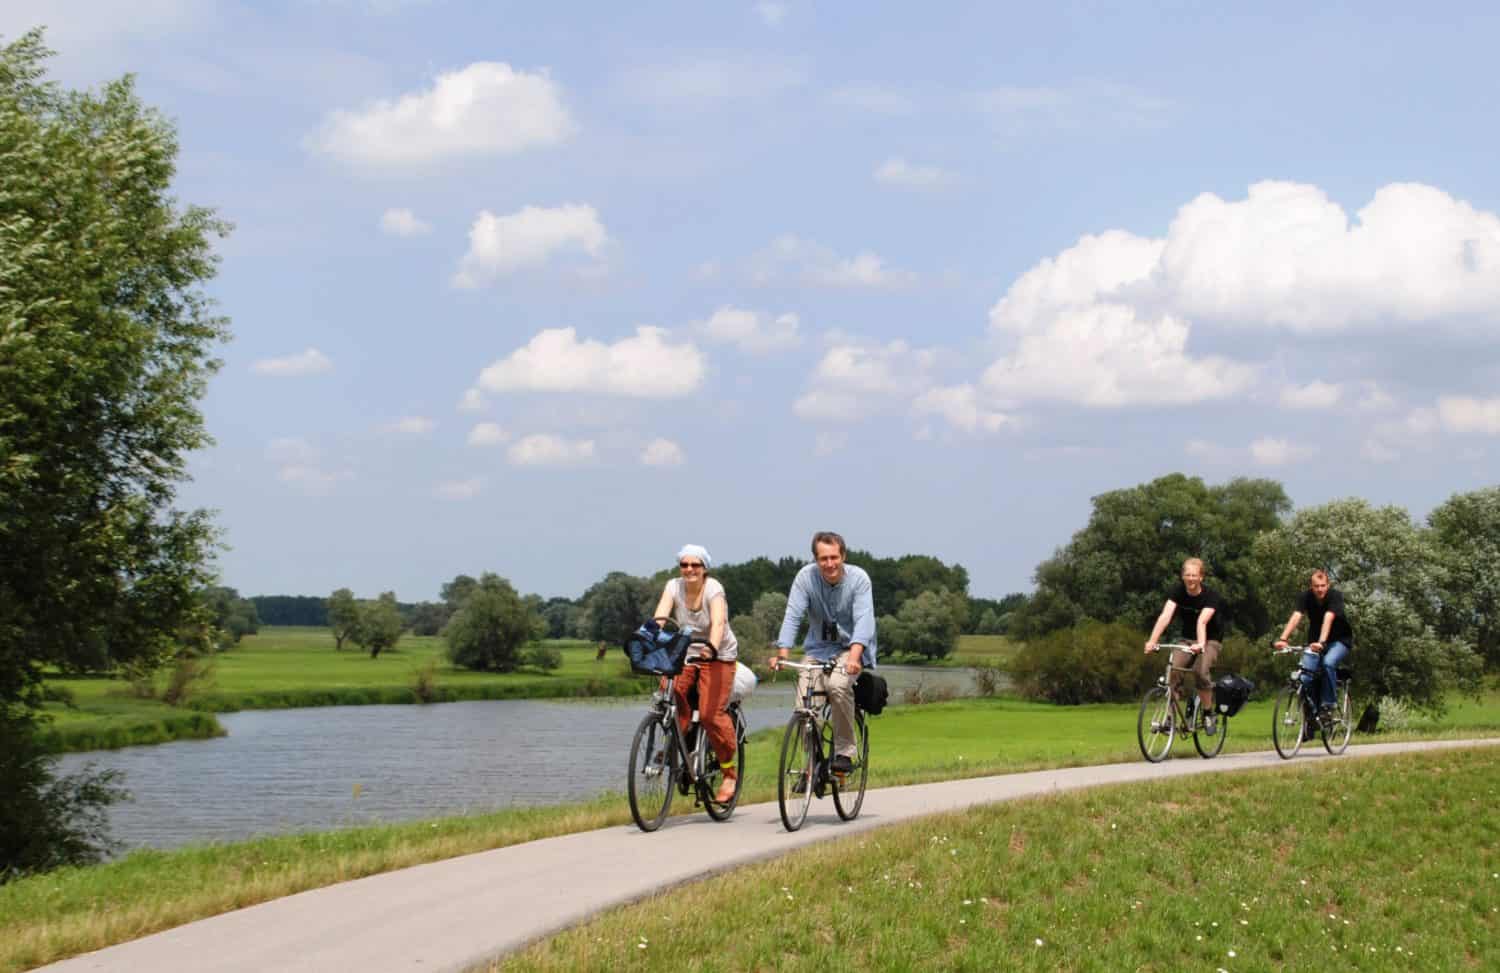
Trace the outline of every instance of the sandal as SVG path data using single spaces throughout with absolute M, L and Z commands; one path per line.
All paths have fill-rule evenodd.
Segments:
M 715 804 L 727 804 L 735 798 L 737 791 L 737 771 L 733 768 L 726 768 L 723 772 L 722 781 L 714 797 Z

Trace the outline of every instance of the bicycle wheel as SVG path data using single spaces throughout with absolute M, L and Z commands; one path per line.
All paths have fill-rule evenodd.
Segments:
M 736 730 L 735 768 L 737 772 L 733 793 L 728 801 L 721 803 L 714 799 L 724 777 L 713 750 L 704 742 L 699 742 L 705 749 L 702 760 L 707 771 L 701 785 L 700 796 L 710 817 L 717 821 L 725 821 L 731 816 L 736 806 L 743 784 L 745 760 L 745 748 L 742 717 L 737 711 L 733 715 Z M 703 733 L 700 739 L 706 741 L 707 734 Z
M 1321 727 L 1322 740 L 1326 750 L 1333 755 L 1340 755 L 1347 749 L 1353 728 L 1352 715 L 1352 707 L 1348 682 L 1340 684 L 1337 703 L 1332 716 L 1332 723 Z
M 630 752 L 627 787 L 631 814 L 639 828 L 648 833 L 657 830 L 665 819 L 672 803 L 678 756 L 671 731 L 661 714 L 649 714 L 642 719 L 634 736 Z
M 1273 743 L 1278 754 L 1284 759 L 1289 759 L 1299 752 L 1304 737 L 1307 716 L 1302 695 L 1299 689 L 1289 686 L 1280 689 L 1275 698 L 1273 713 Z
M 1150 762 L 1155 763 L 1163 761 L 1170 751 L 1177 728 L 1177 723 L 1166 687 L 1158 685 L 1148 690 L 1142 700 L 1138 716 L 1138 740 L 1142 755 Z
M 786 726 L 780 755 L 777 790 L 779 810 L 785 829 L 795 832 L 805 821 L 813 794 L 814 774 L 819 757 L 817 731 L 810 717 L 800 713 L 793 715 Z
M 861 809 L 865 794 L 868 770 L 868 727 L 864 712 L 856 710 L 856 746 L 855 767 L 841 784 L 837 776 L 832 776 L 832 794 L 836 810 L 842 820 L 849 821 L 857 817 Z
M 1210 737 L 1202 727 L 1196 727 L 1193 734 L 1194 746 L 1200 756 L 1206 759 L 1210 759 L 1216 756 L 1222 751 L 1227 735 L 1229 720 L 1227 716 L 1219 715 L 1217 719 L 1216 733 Z

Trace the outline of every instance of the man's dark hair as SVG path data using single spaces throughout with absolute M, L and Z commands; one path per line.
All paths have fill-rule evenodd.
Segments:
M 847 557 L 847 549 L 844 539 L 837 533 L 830 531 L 819 531 L 812 536 L 811 549 L 813 556 L 817 557 L 816 547 L 820 544 L 837 544 L 841 557 Z

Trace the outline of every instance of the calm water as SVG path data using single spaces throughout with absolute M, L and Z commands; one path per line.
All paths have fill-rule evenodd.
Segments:
M 646 706 L 645 695 L 636 701 L 478 701 L 431 705 L 332 707 L 222 714 L 228 737 L 63 756 L 60 769 L 68 772 L 88 763 L 121 770 L 134 800 L 111 809 L 112 834 L 128 848 L 174 846 L 195 842 L 236 840 L 252 836 L 483 812 L 518 805 L 552 804 L 623 789 L 630 737 Z M 790 678 L 760 686 L 745 709 L 751 730 L 782 725 L 792 705 Z M 969 670 L 916 670 L 885 665 L 880 671 L 891 684 L 893 705 L 902 687 L 915 683 L 951 685 L 963 694 L 973 690 Z

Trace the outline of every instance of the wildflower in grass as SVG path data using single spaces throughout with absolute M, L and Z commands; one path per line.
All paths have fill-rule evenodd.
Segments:
M 1040 938 L 1035 938 L 1035 945 L 1038 947 L 1044 946 L 1044 941 Z
M 1227 956 L 1230 958 L 1235 958 L 1237 954 L 1234 949 L 1227 950 Z

